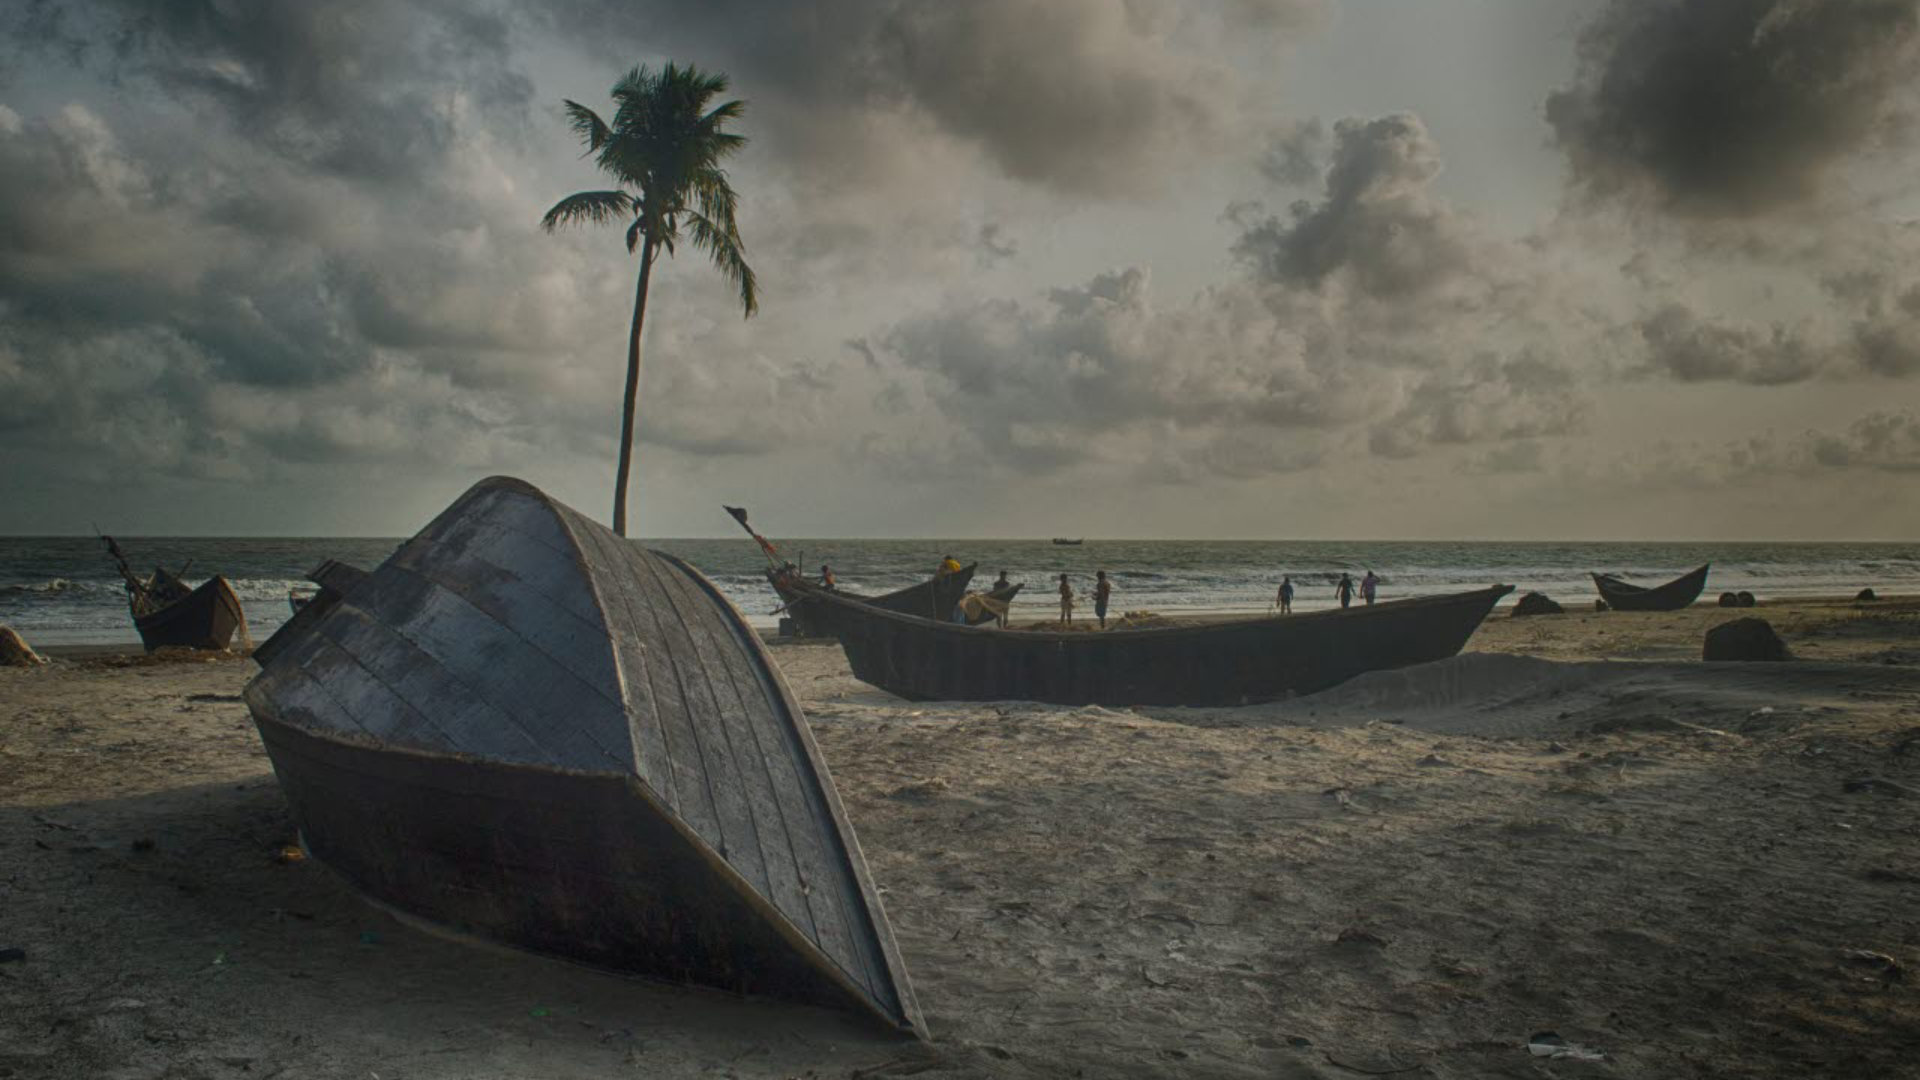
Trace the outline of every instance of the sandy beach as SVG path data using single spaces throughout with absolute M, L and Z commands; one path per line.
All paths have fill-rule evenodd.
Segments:
M 673 1077 L 1853 1077 L 1914 1075 L 1920 1009 L 1920 600 L 1832 601 L 1658 614 L 1596 613 L 1488 621 L 1458 660 L 1363 678 L 1316 697 L 1241 709 L 1110 709 L 903 702 L 853 680 L 835 645 L 784 645 L 773 652 L 810 717 L 871 865 L 933 1035 L 927 1045 L 897 1041 L 836 1013 L 646 983 L 440 936 L 375 909 L 294 848 L 297 837 L 238 691 L 256 669 L 244 658 L 75 657 L 0 673 L 0 943 L 25 955 L 0 964 L 0 1078 Z M 1704 629 L 1744 613 L 1770 619 L 1800 659 L 1788 665 L 1700 664 Z

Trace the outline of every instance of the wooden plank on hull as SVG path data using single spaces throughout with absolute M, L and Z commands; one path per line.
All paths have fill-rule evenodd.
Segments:
M 786 752 L 769 754 L 788 823 L 817 824 L 817 829 L 798 828 L 794 835 L 796 857 L 833 866 L 847 887 L 840 910 L 859 956 L 849 969 L 849 976 L 864 982 L 873 998 L 917 1029 L 923 1024 L 909 983 L 898 974 L 905 970 L 878 898 L 867 875 L 864 858 L 803 714 L 758 636 L 719 591 L 684 559 L 663 553 L 655 553 L 683 575 L 689 587 L 707 595 L 736 644 L 736 650 L 721 650 L 737 662 L 733 668 L 743 685 L 756 685 L 768 708 L 763 714 L 769 725 L 766 741 Z M 864 980 L 852 969 L 865 968 Z

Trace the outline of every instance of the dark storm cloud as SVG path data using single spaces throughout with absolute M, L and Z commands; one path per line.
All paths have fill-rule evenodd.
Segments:
M 1579 73 L 1571 86 L 1550 96 L 1545 110 L 1579 191 L 1596 200 L 1620 200 L 1701 218 L 1735 218 L 1760 214 L 1812 199 L 1835 166 L 1862 152 L 1903 137 L 1910 124 L 1911 93 L 1920 56 L 1920 5 L 1911 0 L 1613 0 L 1581 34 Z
M 1225 458 L 1235 428 L 1286 423 L 1321 428 L 1359 415 L 1359 390 L 1336 371 L 1311 369 L 1301 358 L 1299 342 L 1285 340 L 1266 309 L 1242 296 L 1223 294 L 1166 310 L 1154 306 L 1145 272 L 1134 268 L 1097 275 L 1082 286 L 1052 289 L 1037 305 L 990 299 L 904 319 L 885 336 L 886 349 L 908 367 L 927 377 L 930 396 L 941 412 L 975 434 L 980 453 L 1021 469 L 1043 471 L 1098 458 L 1136 460 L 1154 439 L 1172 436 L 1171 452 Z
M 902 321 L 884 340 L 889 352 L 926 377 L 930 400 L 974 435 L 981 453 L 1030 472 L 1090 462 L 1135 463 L 1149 479 L 1242 478 L 1296 470 L 1323 460 L 1331 447 L 1362 448 L 1386 457 L 1565 436 L 1581 430 L 1588 412 L 1587 390 L 1559 356 L 1560 300 L 1546 275 L 1532 275 L 1526 248 L 1495 244 L 1469 219 L 1432 192 L 1440 155 L 1417 116 L 1397 115 L 1336 124 L 1334 154 L 1318 199 L 1298 203 L 1286 222 L 1238 207 L 1227 215 L 1242 231 L 1232 246 L 1247 273 L 1184 302 L 1156 301 L 1141 269 L 1113 271 L 1027 304 L 1001 298 L 958 304 Z
M 1137 192 L 1154 188 L 1193 151 L 1226 137 L 1238 92 L 1232 71 L 1214 60 L 1191 24 L 1201 20 L 1239 35 L 1292 33 L 1311 22 L 1319 0 L 1239 0 L 1190 6 L 1151 0 L 1054 0 L 1045 4 L 1000 0 L 949 4 L 891 0 L 831 0 L 807 5 L 771 0 L 724 0 L 696 5 L 640 0 L 576 0 L 542 9 L 546 26 L 625 63 L 632 43 L 736 74 L 736 86 L 768 119 L 765 138 L 803 171 L 841 176 L 894 170 L 901 152 L 932 133 L 979 148 L 1006 176 L 1073 192 Z
M 1254 225 L 1234 245 L 1235 253 L 1252 264 L 1257 274 L 1287 287 L 1318 288 L 1334 277 L 1347 278 L 1360 293 L 1392 301 L 1437 288 L 1464 270 L 1470 255 L 1449 209 L 1434 200 L 1427 187 L 1442 169 L 1438 150 L 1418 117 L 1401 113 L 1367 121 L 1343 120 L 1335 125 L 1332 162 L 1326 173 L 1324 199 L 1294 202 L 1287 220 L 1272 218 Z
M 577 420 L 605 409 L 565 378 L 566 324 L 582 300 L 547 267 L 531 274 L 502 250 L 532 241 L 534 213 L 492 175 L 491 146 L 524 123 L 529 84 L 511 66 L 504 22 L 451 5 L 114 3 L 27 8 L 24 16 L 53 29 L 9 41 L 19 62 L 80 82 L 81 100 L 29 118 L 0 106 L 0 351 L 0 421 L 8 446 L 74 461 L 76 471 L 105 467 L 226 479 L 260 475 L 286 463 L 373 462 L 490 464 L 543 447 L 599 447 Z
M 1911 412 L 1875 412 L 1856 421 L 1845 433 L 1836 435 L 1815 433 L 1808 436 L 1813 460 L 1820 466 L 1828 468 L 1860 468 L 1899 473 L 1920 472 L 1920 420 Z
M 1666 304 L 1641 321 L 1638 328 L 1646 347 L 1646 362 L 1654 372 L 1685 382 L 1732 381 L 1761 385 L 1779 385 L 1804 381 L 1817 375 L 1833 361 L 1829 352 L 1794 329 L 1777 323 L 1761 329 L 1707 320 L 1682 303 Z
M 1321 177 L 1328 133 L 1318 117 L 1293 124 L 1273 137 L 1266 152 L 1257 163 L 1258 170 L 1273 183 L 1284 187 L 1299 187 L 1315 185 Z
M 1583 429 L 1590 406 L 1570 371 L 1550 361 L 1525 355 L 1512 358 L 1481 356 L 1460 367 L 1429 372 L 1416 383 L 1402 405 L 1393 414 L 1370 429 L 1368 446 L 1376 455 L 1393 458 L 1411 458 L 1431 446 L 1458 446 L 1560 437 Z
M 221 3 L 211 0 L 146 3 L 139 0 L 96 0 L 71 6 L 59 23 L 92 43 L 78 52 L 80 62 L 115 80 L 143 79 L 193 106 L 218 108 L 250 139 L 307 168 L 359 178 L 405 180 L 437 168 L 454 135 L 444 97 L 456 90 L 474 108 L 511 120 L 529 103 L 532 84 L 511 65 L 507 22 L 498 14 L 451 2 L 398 5 L 382 0 L 341 0 L 324 3 Z M 40 18 L 55 5 L 37 5 L 28 18 Z

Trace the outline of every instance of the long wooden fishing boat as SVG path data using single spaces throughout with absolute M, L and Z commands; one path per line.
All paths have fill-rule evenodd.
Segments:
M 1387 602 L 1363 607 L 1193 626 L 1079 632 L 994 630 L 926 620 L 819 595 L 857 679 L 911 700 L 1026 700 L 1059 704 L 1232 706 L 1315 692 L 1362 673 L 1444 659 L 1456 655 L 1499 599 L 1513 590 L 1503 585 L 1462 593 Z
M 1632 585 L 1614 576 L 1595 573 L 1591 575 L 1602 599 L 1614 610 L 1629 611 L 1676 611 L 1691 605 L 1704 590 L 1710 566 L 1706 564 L 1663 585 L 1650 587 Z
M 794 628 L 803 636 L 832 636 L 831 624 L 807 598 L 817 593 L 831 592 L 839 598 L 889 611 L 943 620 L 949 618 L 976 573 L 977 562 L 950 573 L 937 574 L 925 582 L 879 596 L 869 596 L 839 589 L 825 590 L 790 568 L 776 567 L 767 569 L 768 580 L 782 601 L 784 613 L 794 620 Z
M 330 563 L 314 574 L 321 592 L 255 654 L 263 666 L 244 694 L 308 850 L 370 896 L 399 910 L 471 935 L 622 972 L 859 1010 L 902 1032 L 923 1033 L 919 1011 L 859 847 L 800 708 L 754 632 L 704 575 L 676 557 L 644 550 L 518 480 L 495 478 L 477 484 L 371 574 Z
M 162 648 L 180 648 L 215 651 L 228 649 L 237 631 L 245 638 L 245 616 L 238 597 L 228 580 L 217 574 L 197 587 L 191 587 L 178 575 L 159 567 L 146 579 L 133 573 L 122 551 L 111 537 L 102 536 L 108 552 L 121 573 L 127 589 L 130 614 L 146 651 L 152 652 Z

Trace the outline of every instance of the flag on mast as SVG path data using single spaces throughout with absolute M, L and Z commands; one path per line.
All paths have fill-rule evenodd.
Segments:
M 755 539 L 768 558 L 777 560 L 778 556 L 777 550 L 772 544 L 759 534 L 753 530 L 748 521 L 748 516 L 746 508 L 727 506 L 722 507 Z

